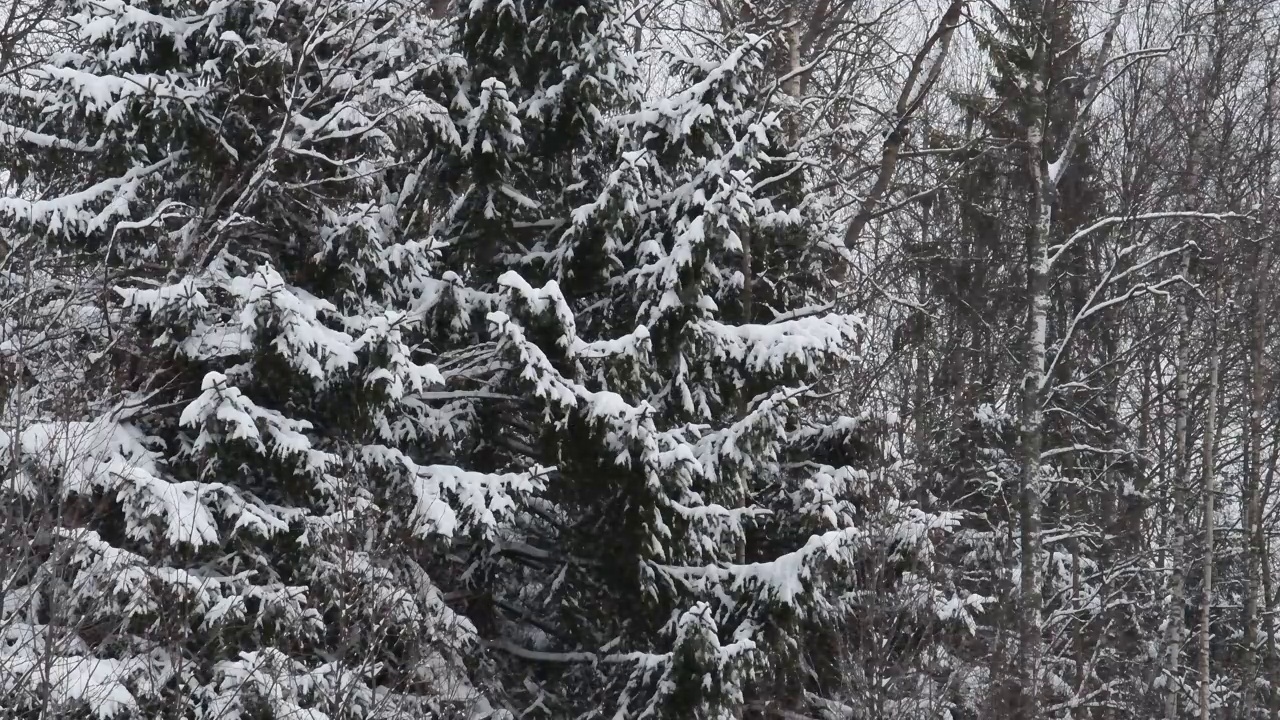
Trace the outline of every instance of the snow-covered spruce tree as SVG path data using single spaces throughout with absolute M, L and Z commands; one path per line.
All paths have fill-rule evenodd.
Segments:
M 487 0 L 459 4 L 456 43 L 469 68 L 454 103 L 465 145 L 457 156 L 444 158 L 440 168 L 442 200 L 449 212 L 438 232 L 451 249 L 452 262 L 477 283 L 490 285 L 505 268 L 516 267 L 531 278 L 555 279 L 572 291 L 599 292 L 609 269 L 598 239 L 604 225 L 586 219 L 617 208 L 593 205 L 619 160 L 617 130 L 605 117 L 638 101 L 634 62 L 626 49 L 625 29 L 614 2 L 519 2 Z M 603 252 L 608 253 L 611 241 L 603 239 Z
M 800 293 L 771 291 L 773 323 L 742 322 L 743 236 L 805 227 L 801 210 L 770 195 L 759 180 L 782 128 L 759 83 L 763 38 L 749 38 L 715 60 L 675 59 L 682 85 L 671 95 L 632 108 L 627 88 L 603 83 L 629 71 L 613 14 L 602 5 L 556 15 L 554 4 L 496 2 L 464 7 L 461 34 L 472 77 L 461 114 L 462 153 L 441 166 L 458 169 L 453 201 L 442 225 L 458 277 L 502 289 L 476 339 L 494 342 L 492 359 L 472 365 L 489 395 L 472 409 L 485 428 L 472 459 L 476 471 L 506 474 L 553 466 L 541 495 L 527 498 L 495 553 L 481 542 L 459 556 L 473 621 L 494 638 L 512 700 L 532 716 L 716 718 L 837 702 L 806 694 L 833 673 L 813 666 L 815 640 L 831 640 L 831 619 L 852 617 L 853 568 L 874 535 L 904 559 L 927 548 L 929 528 L 946 528 L 951 519 L 925 515 L 878 491 L 888 460 L 862 437 L 868 423 L 836 418 L 824 429 L 812 413 L 813 381 L 853 359 L 862 326 L 859 317 L 785 304 Z M 543 109 L 584 106 L 535 69 L 556 66 L 539 53 L 584 17 L 596 18 L 593 61 L 573 61 L 596 74 L 572 92 L 609 87 L 568 142 Z M 965 601 L 912 593 L 913 608 L 927 616 L 968 617 Z M 558 140 L 574 155 L 557 164 L 533 149 Z M 486 124 L 474 108 L 491 107 L 501 85 L 503 111 Z M 500 27 L 503 41 L 471 42 Z M 517 222 L 490 207 L 517 207 Z
M 86 366 L 105 365 L 92 394 L 73 404 L 18 407 L 7 392 L 2 429 L 5 504 L 43 518 L 21 563 L 3 565 L 5 643 L 0 648 L 0 706 L 21 716 L 245 718 L 494 717 L 466 662 L 477 642 L 474 625 L 452 611 L 424 568 L 438 555 L 442 537 L 502 522 L 505 493 L 536 486 L 536 471 L 473 482 L 455 468 L 414 461 L 453 443 L 451 408 L 439 392 L 456 370 L 427 363 L 417 339 L 458 325 L 471 296 L 430 274 L 431 245 L 419 231 L 428 147 L 459 142 L 442 97 L 431 97 L 461 65 L 414 3 L 397 1 L 68 1 L 61 16 L 72 42 L 30 73 L 24 87 L 2 87 L 3 164 L 21 185 L 0 201 L 0 220 L 9 243 L 44 240 L 46 256 L 91 269 L 88 301 L 48 320 L 80 335 Z M 52 282 L 43 291 L 52 303 L 69 294 Z

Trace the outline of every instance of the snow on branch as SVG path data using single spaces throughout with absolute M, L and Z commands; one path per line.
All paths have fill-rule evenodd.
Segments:
M 817 371 L 816 362 L 825 355 L 837 355 L 847 357 L 845 353 L 860 340 L 865 329 L 863 318 L 858 315 L 828 314 L 820 316 L 806 316 L 764 324 L 727 325 L 712 319 L 698 322 L 696 332 L 710 340 L 710 353 L 719 360 L 734 362 L 755 373 L 780 373 L 791 367 L 802 367 L 811 373 Z
M 52 234 L 76 232 L 91 233 L 106 228 L 113 218 L 126 216 L 142 180 L 168 167 L 181 157 L 181 153 L 174 153 L 155 163 L 134 168 L 122 176 L 99 182 L 81 191 L 60 197 L 30 201 L 14 197 L 0 198 L 0 216 L 11 216 L 16 222 L 45 227 Z M 90 205 L 105 198 L 110 198 L 105 207 L 98 211 L 90 210 Z
M 1046 271 L 1076 242 L 1098 231 L 1115 225 L 1171 218 L 1198 219 L 1217 221 L 1223 221 L 1237 219 L 1247 219 L 1248 216 L 1232 212 L 1226 213 L 1212 213 L 1192 211 L 1164 211 L 1126 216 L 1115 216 L 1102 219 L 1074 233 L 1061 244 L 1050 248 L 1052 253 L 1047 260 Z

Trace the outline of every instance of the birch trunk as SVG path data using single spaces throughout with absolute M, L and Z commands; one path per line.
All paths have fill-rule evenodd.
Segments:
M 1211 333 L 1212 341 L 1208 395 L 1206 401 L 1207 414 L 1202 447 L 1203 511 L 1203 540 L 1205 546 L 1203 560 L 1203 591 L 1199 637 L 1199 720 L 1210 720 L 1210 692 L 1211 676 L 1210 653 L 1210 631 L 1213 577 L 1215 504 L 1215 448 L 1217 429 L 1217 413 L 1221 349 L 1219 337 L 1219 312 L 1222 306 L 1222 289 L 1220 281 L 1215 291 L 1214 313 Z
M 1243 532 L 1245 556 L 1243 632 L 1244 654 L 1242 665 L 1242 713 L 1245 718 L 1251 717 L 1254 706 L 1254 691 L 1258 674 L 1257 649 L 1258 599 L 1259 577 L 1262 561 L 1258 539 L 1261 523 L 1261 513 L 1259 488 L 1262 464 L 1262 415 L 1266 403 L 1263 368 L 1267 322 L 1266 314 L 1268 285 L 1269 264 L 1264 258 L 1256 265 L 1250 339 L 1248 440 L 1247 455 L 1248 468 L 1242 500 L 1243 506 Z
M 1175 468 L 1172 480 L 1172 505 L 1170 516 L 1168 566 L 1168 585 L 1169 613 L 1165 625 L 1164 716 L 1169 720 L 1174 720 L 1178 717 L 1179 672 L 1184 623 L 1183 618 L 1185 604 L 1184 537 L 1186 513 L 1186 484 L 1188 471 L 1189 355 L 1191 325 L 1189 291 L 1179 294 L 1178 308 L 1179 330 L 1175 361 L 1176 389 L 1175 412 Z M 1191 249 L 1183 251 L 1182 266 L 1183 278 L 1190 275 Z
M 1019 620 L 1019 668 L 1021 717 L 1030 720 L 1039 717 L 1039 686 L 1042 649 L 1042 598 L 1039 573 L 1039 559 L 1041 551 L 1041 471 L 1043 432 L 1043 393 L 1045 382 L 1047 323 L 1049 304 L 1049 264 L 1048 247 L 1054 200 L 1054 183 L 1047 170 L 1044 155 L 1043 113 L 1039 113 L 1028 133 L 1029 159 L 1035 185 L 1027 263 L 1029 305 L 1026 326 L 1027 343 L 1020 420 L 1021 441 L 1020 514 L 1021 571 L 1020 578 L 1021 610 Z
M 1047 339 L 1051 262 L 1049 247 L 1058 184 L 1070 165 L 1085 129 L 1088 113 L 1104 84 L 1105 70 L 1119 26 L 1127 11 L 1129 0 L 1121 0 L 1104 32 L 1083 104 L 1077 107 L 1065 139 L 1051 163 L 1047 155 L 1048 97 L 1050 63 L 1055 52 L 1050 37 L 1041 35 L 1033 49 L 1036 66 L 1028 87 L 1027 128 L 1028 162 L 1034 193 L 1027 253 L 1028 311 L 1025 330 L 1027 341 L 1020 414 L 1020 494 L 1019 523 L 1021 546 L 1021 594 L 1019 666 L 1021 719 L 1036 720 L 1040 717 L 1040 686 L 1043 645 L 1043 601 L 1039 568 L 1041 549 L 1041 500 L 1043 493 L 1041 470 L 1044 418 L 1044 400 L 1048 379 L 1046 375 Z M 1041 31 L 1051 26 L 1052 5 L 1044 5 Z

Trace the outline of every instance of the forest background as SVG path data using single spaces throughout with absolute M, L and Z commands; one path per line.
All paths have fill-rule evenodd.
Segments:
M 0 24 L 0 703 L 4 717 L 292 720 L 594 718 L 841 720 L 915 718 L 1280 718 L 1276 588 L 1280 422 L 1275 335 L 1280 5 L 1262 0 L 466 0 L 6 0 Z

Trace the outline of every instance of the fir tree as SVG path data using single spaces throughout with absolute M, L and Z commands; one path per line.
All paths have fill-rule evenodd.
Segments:
M 854 359 L 863 328 L 860 317 L 792 304 L 806 294 L 780 284 L 772 297 L 773 323 L 748 323 L 742 316 L 744 237 L 778 231 L 800 232 L 803 212 L 760 184 L 785 129 L 759 83 L 766 39 L 751 36 L 714 61 L 672 57 L 677 91 L 632 109 L 621 104 L 577 150 L 589 159 L 617 157 L 615 169 L 570 185 L 570 192 L 591 198 L 572 212 L 572 228 L 553 216 L 541 241 L 552 271 L 541 288 L 530 281 L 540 266 L 517 263 L 497 279 L 507 299 L 488 319 L 502 361 L 488 386 L 533 402 L 511 407 L 493 426 L 496 467 L 554 466 L 555 470 L 498 557 L 476 558 L 477 593 L 495 610 L 493 627 L 511 658 L 532 664 L 524 684 L 529 713 L 720 719 L 769 705 L 803 709 L 813 705 L 814 643 L 832 620 L 855 622 L 859 608 L 843 599 L 855 585 L 846 578 L 872 542 L 888 542 L 897 556 L 913 555 L 953 521 L 892 500 L 874 509 L 881 489 L 863 485 L 879 463 L 893 463 L 865 442 L 866 422 L 831 417 L 832 429 L 818 428 L 810 382 Z M 933 599 L 913 584 L 905 594 L 948 619 L 964 619 L 975 600 Z M 603 285 L 582 284 L 555 259 L 599 257 Z M 539 177 L 540 158 L 522 155 L 512 178 Z M 529 123 L 524 148 L 538 146 L 538 124 Z M 601 142 L 615 137 L 623 142 L 620 154 Z M 780 683 L 751 686 L 768 675 Z M 528 6 L 510 17 L 533 17 Z
M 20 471 L 6 489 L 35 514 L 44 503 L 41 549 L 17 572 L 18 590 L 3 606 L 18 643 L 7 645 L 0 687 L 14 712 L 47 710 L 104 717 L 380 717 L 465 716 L 488 703 L 469 680 L 478 639 L 474 625 L 450 608 L 426 571 L 443 537 L 493 526 L 503 519 L 501 496 L 537 484 L 532 473 L 474 484 L 454 467 L 427 465 L 428 449 L 462 431 L 436 400 L 452 374 L 429 362 L 421 342 L 426 323 L 465 309 L 465 301 L 432 270 L 433 244 L 421 230 L 423 144 L 460 144 L 443 98 L 431 94 L 460 63 L 413 4 L 397 2 L 113 2 L 67 2 L 65 12 L 75 43 L 29 74 L 30 87 L 5 89 L 5 126 L 29 128 L 24 141 L 3 151 L 25 190 L 0 201 L 4 228 L 16 238 L 39 239 L 97 271 L 91 305 L 57 322 L 82 323 L 93 356 L 110 365 L 111 385 L 82 404 L 21 415 L 9 403 L 7 457 Z

